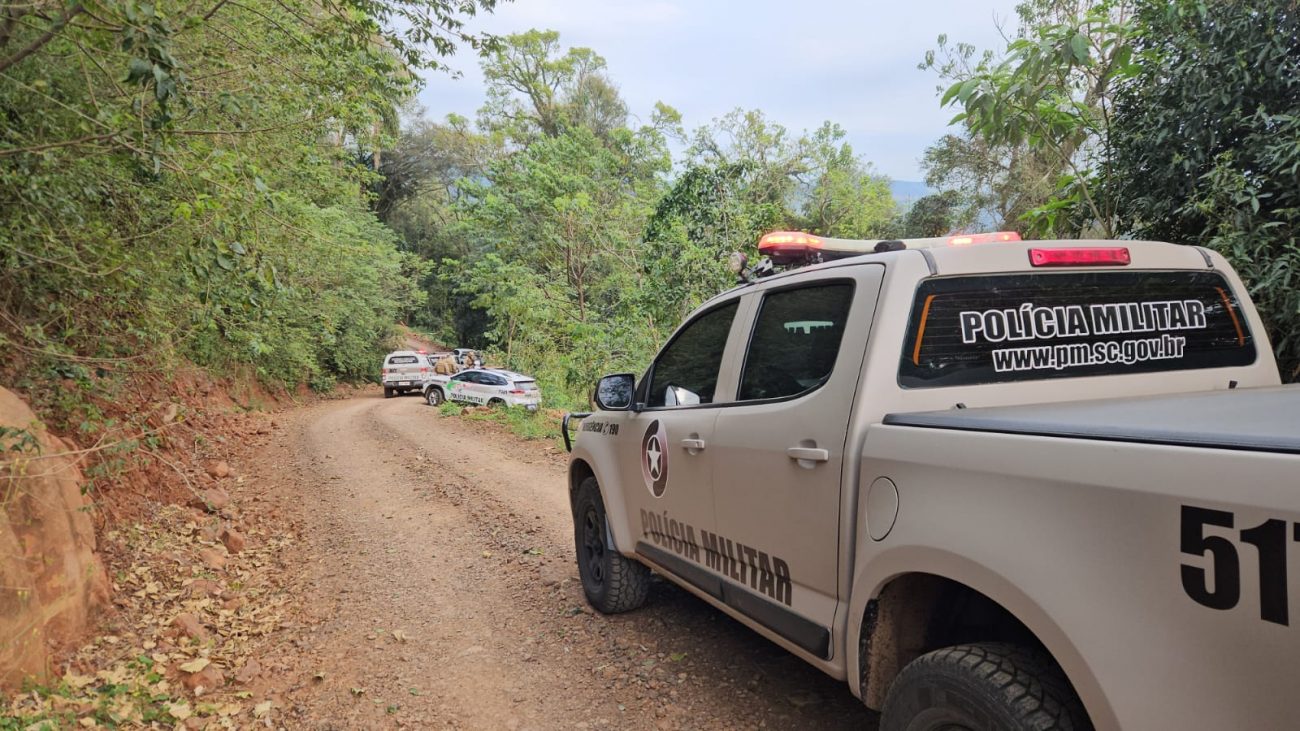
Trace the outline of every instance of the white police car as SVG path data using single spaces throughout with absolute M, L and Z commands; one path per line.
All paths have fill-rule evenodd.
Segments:
M 427 353 L 423 350 L 417 351 L 404 350 L 390 353 L 384 359 L 381 374 L 381 383 L 386 398 L 421 389 L 423 383 L 434 370 Z
M 522 406 L 531 411 L 538 409 L 541 401 L 540 393 L 535 380 L 531 377 L 507 370 L 480 368 L 472 368 L 451 376 L 435 375 L 424 386 L 425 398 L 430 405 L 438 406 L 445 400 L 484 405 Z

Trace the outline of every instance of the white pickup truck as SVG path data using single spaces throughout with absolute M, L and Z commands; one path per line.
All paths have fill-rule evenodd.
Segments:
M 832 676 L 881 714 L 882 729 L 1283 729 L 1300 727 L 1300 630 L 1290 627 L 1290 600 L 1300 589 L 1300 387 L 1283 387 L 1264 330 L 1241 282 L 1223 258 L 1205 249 L 1137 241 L 936 240 L 904 242 L 839 242 L 801 234 L 782 234 L 759 249 L 782 260 L 872 251 L 751 281 L 704 304 L 678 329 L 642 376 L 607 375 L 595 391 L 599 411 L 583 417 L 569 463 L 579 574 L 590 604 L 604 612 L 628 611 L 645 600 L 651 568 Z

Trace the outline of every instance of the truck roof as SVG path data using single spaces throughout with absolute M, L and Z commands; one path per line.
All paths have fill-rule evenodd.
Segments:
M 1076 249 L 1119 248 L 1128 249 L 1130 264 L 1109 269 L 1212 269 L 1212 261 L 1207 253 L 1199 247 L 1179 245 L 1159 241 L 1085 239 L 1017 241 L 953 245 L 950 238 L 902 240 L 907 248 L 852 256 L 818 264 L 796 267 L 731 288 L 709 299 L 705 305 L 734 292 L 755 286 L 813 272 L 878 263 L 887 263 L 904 258 L 923 257 L 932 276 L 941 276 L 998 272 L 1069 271 L 1069 268 L 1037 269 L 1030 265 L 1030 251 L 1034 249 Z
M 882 423 L 891 425 L 1182 446 L 1300 454 L 1300 385 L 1227 390 L 1136 398 L 1123 398 L 1018 406 L 972 408 L 886 415 Z

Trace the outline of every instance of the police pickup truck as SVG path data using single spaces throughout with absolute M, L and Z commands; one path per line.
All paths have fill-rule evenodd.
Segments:
M 777 263 L 822 262 L 755 279 L 706 302 L 681 325 L 638 380 L 632 373 L 607 376 L 596 386 L 596 413 L 582 416 L 568 469 L 579 571 L 588 602 L 604 613 L 630 611 L 646 600 L 650 568 L 847 685 L 891 729 L 1279 729 L 1300 727 L 1300 629 L 1290 627 L 1290 599 L 1300 592 L 1300 387 L 1283 387 L 1262 324 L 1238 277 L 1222 257 L 1206 249 L 1140 241 L 1021 241 L 1013 234 L 899 242 L 848 242 L 795 233 L 765 236 L 759 250 Z

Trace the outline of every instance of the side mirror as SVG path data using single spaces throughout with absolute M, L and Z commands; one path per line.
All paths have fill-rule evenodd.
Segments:
M 625 373 L 603 376 L 598 383 L 595 394 L 595 402 L 598 409 L 606 411 L 619 411 L 629 409 L 632 404 L 635 387 L 635 374 Z

